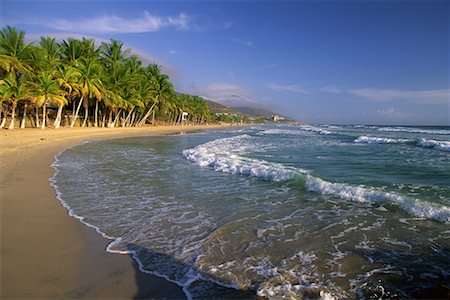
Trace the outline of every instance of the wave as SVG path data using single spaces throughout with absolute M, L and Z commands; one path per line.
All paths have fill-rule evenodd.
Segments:
M 298 130 L 284 129 L 269 129 L 258 133 L 260 136 L 260 134 L 267 135 L 302 135 L 304 134 L 303 131 Z
M 301 125 L 298 127 L 302 130 L 313 132 L 319 133 L 320 134 L 327 135 L 332 134 L 332 132 L 325 130 L 321 128 L 309 125 Z
M 69 216 L 73 217 L 86 226 L 93 229 L 104 238 L 110 241 L 105 250 L 110 253 L 115 254 L 130 255 L 136 262 L 140 271 L 147 274 L 162 278 L 181 287 L 187 299 L 189 300 L 193 299 L 192 295 L 188 289 L 189 286 L 195 281 L 199 279 L 199 275 L 194 272 L 189 272 L 186 281 L 181 281 L 175 280 L 160 272 L 147 270 L 139 257 L 137 251 L 133 250 L 119 250 L 113 248 L 122 243 L 122 238 L 109 235 L 101 230 L 98 226 L 92 224 L 86 221 L 84 217 L 77 214 L 75 212 L 63 198 L 60 189 L 57 184 L 57 178 L 60 171 L 59 168 L 63 165 L 59 158 L 64 151 L 78 146 L 76 145 L 62 151 L 54 156 L 54 161 L 51 166 L 55 171 L 53 175 L 49 180 L 51 186 L 55 189 L 56 197 L 61 204 L 68 212 Z M 88 141 L 79 144 L 82 145 L 89 143 Z
M 406 143 L 413 142 L 413 140 L 405 139 L 400 139 L 386 138 L 378 137 L 364 136 L 360 136 L 353 142 L 358 143 L 377 144 L 389 144 Z
M 361 186 L 355 186 L 344 183 L 332 183 L 311 175 L 310 171 L 273 162 L 250 158 L 235 154 L 230 154 L 223 146 L 228 143 L 233 145 L 237 142 L 249 142 L 242 140 L 243 135 L 238 137 L 226 138 L 216 140 L 203 144 L 191 149 L 187 149 L 183 151 L 183 155 L 190 161 L 202 167 L 207 167 L 219 172 L 244 175 L 260 178 L 264 180 L 277 181 L 285 181 L 299 178 L 302 187 L 310 191 L 332 196 L 345 200 L 364 203 L 372 203 L 387 202 L 399 207 L 408 213 L 415 216 L 445 222 L 450 222 L 450 207 L 441 205 L 428 203 L 418 199 L 411 198 L 391 192 L 382 191 L 372 188 Z
M 367 136 L 361 136 L 354 140 L 354 143 L 378 144 L 411 144 L 420 147 L 425 148 L 429 148 L 440 151 L 450 152 L 450 141 L 446 141 L 427 139 L 422 138 L 418 140 L 404 139 L 399 139 L 379 137 Z
M 450 141 L 441 141 L 437 140 L 427 139 L 422 138 L 417 142 L 417 146 L 423 147 L 426 148 L 431 148 L 440 151 L 450 152 Z
M 416 133 L 427 134 L 447 135 L 450 135 L 450 130 L 438 129 L 422 129 L 418 128 L 398 127 L 381 127 L 377 129 L 379 130 L 378 131 L 400 132 Z
M 198 146 L 192 149 L 183 150 L 183 155 L 190 161 L 202 167 L 209 167 L 218 172 L 247 175 L 260 178 L 265 180 L 276 181 L 283 181 L 293 178 L 299 172 L 306 172 L 295 168 L 276 163 L 259 160 L 241 156 L 236 153 L 241 151 L 237 151 L 231 152 L 230 149 L 248 148 L 241 144 L 243 139 L 251 137 L 245 135 L 215 140 Z

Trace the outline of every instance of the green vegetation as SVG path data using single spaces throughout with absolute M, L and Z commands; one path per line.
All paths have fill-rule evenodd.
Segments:
M 0 128 L 7 126 L 10 130 L 15 127 L 18 111 L 21 116 L 21 128 L 27 126 L 44 128 L 49 125 L 58 128 L 62 126 L 126 127 L 131 126 L 142 126 L 148 123 L 180 124 L 184 122 L 198 124 L 220 121 L 233 122 L 241 120 L 225 120 L 213 113 L 205 100 L 197 96 L 176 93 L 167 75 L 162 73 L 160 66 L 153 64 L 144 67 L 138 57 L 123 49 L 123 42 L 111 40 L 96 47 L 93 40 L 84 38 L 82 40 L 70 38 L 59 43 L 52 37 L 42 37 L 37 45 L 24 43 L 25 32 L 6 25 L 0 32 Z

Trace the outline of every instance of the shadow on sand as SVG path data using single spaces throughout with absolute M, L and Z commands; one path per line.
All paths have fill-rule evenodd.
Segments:
M 127 249 L 142 258 L 144 265 L 153 270 L 164 269 L 170 273 L 182 275 L 186 273 L 191 272 L 205 278 L 210 278 L 214 281 L 202 280 L 198 280 L 194 282 L 189 286 L 189 290 L 193 295 L 193 299 L 260 299 L 254 291 L 246 290 L 240 290 L 224 287 L 214 282 L 215 278 L 212 278 L 210 275 L 206 276 L 194 266 L 186 264 L 176 259 L 165 254 L 159 253 L 134 244 L 128 244 Z M 133 299 L 187 299 L 181 287 L 162 278 L 142 272 L 137 262 L 134 258 L 133 261 L 135 272 L 135 277 L 137 288 L 137 292 Z

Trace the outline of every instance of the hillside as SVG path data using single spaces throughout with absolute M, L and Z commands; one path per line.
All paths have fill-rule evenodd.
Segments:
M 218 113 L 222 114 L 226 113 L 227 114 L 232 114 L 241 115 L 244 114 L 238 111 L 233 108 L 228 107 L 218 103 L 209 100 L 205 100 L 213 113 Z
M 278 114 L 274 112 L 267 109 L 262 108 L 250 107 L 233 107 L 233 110 L 240 112 L 249 116 L 256 117 L 270 117 L 274 115 L 276 115 Z

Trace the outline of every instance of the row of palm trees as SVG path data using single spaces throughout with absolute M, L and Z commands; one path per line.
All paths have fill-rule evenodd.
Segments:
M 142 126 L 147 123 L 155 121 L 176 124 L 186 121 L 199 124 L 214 121 L 216 117 L 209 108 L 206 101 L 200 97 L 177 93 L 167 75 L 162 73 L 160 66 L 153 64 L 144 66 L 137 56 L 131 54 L 129 49 L 124 49 L 122 42 L 115 40 L 104 42 L 97 47 L 92 39 L 83 38 L 79 39 L 69 38 L 59 43 L 52 37 L 41 37 L 38 44 L 24 42 L 25 32 L 6 25 L 0 32 L 0 128 L 14 129 L 16 122 L 16 115 L 19 110 L 22 116 L 20 127 L 30 126 L 44 128 L 49 125 L 58 128 L 63 125 L 71 127 L 78 126 L 110 127 L 121 126 Z M 188 120 L 185 119 L 183 112 L 188 112 Z

